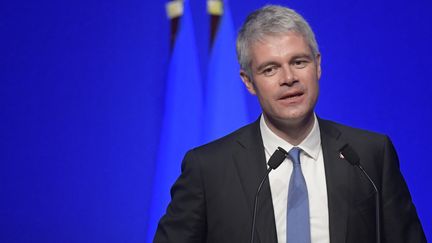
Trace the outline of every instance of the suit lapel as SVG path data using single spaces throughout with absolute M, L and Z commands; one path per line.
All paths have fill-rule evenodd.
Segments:
M 235 164 L 250 211 L 250 219 L 252 220 L 254 202 L 257 188 L 258 188 L 260 182 L 265 175 L 267 169 L 264 148 L 262 141 L 259 125 L 259 119 L 251 125 L 249 129 L 245 129 L 238 139 L 238 145 L 239 147 L 234 155 Z M 259 242 L 277 242 L 276 231 L 274 216 L 273 206 L 271 198 L 271 194 L 268 180 L 266 180 L 260 192 L 259 197 L 256 221 L 256 230 Z
M 347 162 L 342 160 L 339 156 L 339 151 L 346 143 L 342 137 L 340 131 L 329 122 L 324 120 L 319 119 L 319 122 L 321 134 L 321 139 L 323 154 L 325 169 L 327 187 L 328 203 L 329 217 L 330 243 L 340 243 L 345 242 L 346 237 L 348 220 L 350 191 L 349 189 L 350 185 L 349 181 L 351 165 Z

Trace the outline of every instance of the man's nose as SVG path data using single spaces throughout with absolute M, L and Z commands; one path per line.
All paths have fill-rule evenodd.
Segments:
M 290 86 L 294 84 L 292 83 L 295 83 L 297 79 L 295 72 L 292 68 L 292 67 L 288 65 L 282 67 L 282 75 L 280 83 L 280 85 L 288 85 Z

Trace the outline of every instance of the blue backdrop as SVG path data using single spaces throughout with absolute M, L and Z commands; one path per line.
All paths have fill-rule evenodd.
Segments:
M 148 237 L 150 207 L 164 113 L 169 63 L 169 21 L 166 16 L 165 1 L 100 1 L 94 0 L 56 1 L 52 0 L 32 1 L 3 0 L 0 6 L 0 242 L 144 242 Z M 322 67 L 321 92 L 317 112 L 319 116 L 354 126 L 388 134 L 392 139 L 399 154 L 402 171 L 410 188 L 428 239 L 432 241 L 432 199 L 429 195 L 432 180 L 428 173 L 432 170 L 430 154 L 432 91 L 431 77 L 432 53 L 432 2 L 427 0 L 398 1 L 295 0 L 271 2 L 296 8 L 310 22 L 316 34 L 322 55 Z M 209 21 L 205 0 L 191 0 L 191 10 L 197 50 L 197 57 L 203 88 L 207 87 L 208 65 L 212 53 L 209 47 Z M 263 0 L 231 0 L 232 25 L 237 29 L 249 12 L 268 2 Z M 260 111 L 253 96 L 245 95 L 249 121 L 256 119 Z

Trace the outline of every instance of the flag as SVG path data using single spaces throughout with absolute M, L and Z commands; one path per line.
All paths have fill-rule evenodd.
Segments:
M 222 14 L 210 54 L 205 94 L 204 125 L 204 141 L 211 141 L 237 129 L 248 122 L 248 118 L 245 95 L 245 89 L 239 77 L 239 66 L 236 59 L 235 40 L 235 33 L 232 19 L 228 4 L 225 2 L 223 11 L 214 11 Z M 215 4 L 215 0 L 208 1 Z
M 147 242 L 152 242 L 156 229 L 158 221 L 164 213 L 170 200 L 169 194 L 170 188 L 180 173 L 181 162 L 183 157 L 187 150 L 200 144 L 202 136 L 202 113 L 203 105 L 202 81 L 200 75 L 197 54 L 195 38 L 189 4 L 189 1 L 179 1 L 175 4 L 183 4 L 183 14 L 180 18 L 176 39 L 172 51 L 166 83 L 164 114 L 161 131 L 158 154 L 155 169 L 153 184 L 152 198 L 150 202 L 147 236 Z

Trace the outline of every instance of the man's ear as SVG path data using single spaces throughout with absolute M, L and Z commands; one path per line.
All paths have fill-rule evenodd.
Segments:
M 240 76 L 247 89 L 252 95 L 256 95 L 256 93 L 254 85 L 251 78 L 249 76 L 242 68 L 240 71 Z
M 319 52 L 317 55 L 316 53 L 316 58 L 317 72 L 318 80 L 320 79 L 321 75 L 321 55 Z

